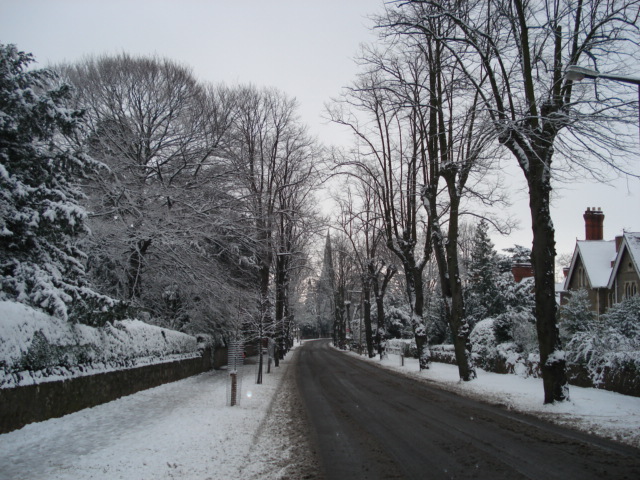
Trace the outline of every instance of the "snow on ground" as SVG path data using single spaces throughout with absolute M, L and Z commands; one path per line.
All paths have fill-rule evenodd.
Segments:
M 270 374 L 264 374 L 262 385 L 255 385 L 257 365 L 246 365 L 242 370 L 242 396 L 240 406 L 226 407 L 228 371 L 214 371 L 151 389 L 59 418 L 28 425 L 19 430 L 0 435 L 0 479 L 75 479 L 192 479 L 205 480 L 241 478 L 251 479 L 302 478 L 309 453 L 301 418 L 289 415 L 289 411 L 302 411 L 290 387 L 295 385 L 289 368 L 294 361 L 295 351 L 278 368 L 272 367 Z
M 400 357 L 396 355 L 389 355 L 381 362 L 377 359 L 371 359 L 351 353 L 354 355 L 383 367 L 423 381 L 432 382 L 445 389 L 502 406 L 512 410 L 537 416 L 559 424 L 631 445 L 640 449 L 640 398 L 598 389 L 570 386 L 570 402 L 548 405 L 543 404 L 544 398 L 542 380 L 538 378 L 525 378 L 515 375 L 506 375 L 477 370 L 478 378 L 470 382 L 460 382 L 457 366 L 433 362 L 429 370 L 419 372 L 418 359 L 405 358 L 404 366 L 400 366 Z

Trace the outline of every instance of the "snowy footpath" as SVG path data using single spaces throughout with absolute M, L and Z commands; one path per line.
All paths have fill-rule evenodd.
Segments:
M 307 439 L 304 414 L 295 389 L 294 373 L 296 353 L 294 349 L 280 365 L 263 376 L 263 384 L 255 385 L 257 365 L 243 366 L 241 405 L 232 407 L 226 406 L 228 372 L 214 371 L 151 389 L 60 418 L 28 425 L 19 430 L 0 435 L 0 479 L 75 479 L 108 479 L 155 480 L 160 479 L 209 480 L 242 478 L 251 480 L 316 478 L 312 475 L 316 467 Z

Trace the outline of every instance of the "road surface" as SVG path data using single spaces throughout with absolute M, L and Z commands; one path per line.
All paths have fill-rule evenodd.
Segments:
M 323 466 L 326 479 L 511 479 L 640 479 L 640 450 L 547 423 L 536 418 L 511 412 L 499 407 L 474 401 L 385 370 L 331 348 L 328 340 L 307 342 L 301 349 L 297 371 L 298 386 L 309 416 L 313 438 Z

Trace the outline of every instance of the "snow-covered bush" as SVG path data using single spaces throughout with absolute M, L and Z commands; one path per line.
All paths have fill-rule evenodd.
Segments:
M 388 335 L 394 338 L 401 338 L 412 337 L 413 335 L 411 328 L 411 315 L 410 311 L 406 306 L 401 304 L 397 305 L 392 304 L 385 307 L 385 324 Z
M 611 307 L 601 318 L 605 326 L 632 340 L 637 344 L 640 343 L 640 295 L 635 295 Z
M 513 309 L 501 314 L 496 317 L 494 321 L 494 335 L 498 343 L 513 343 L 520 353 L 529 353 L 537 349 L 537 338 L 535 330 L 535 318 L 530 310 L 517 310 Z
M 487 318 L 477 323 L 470 335 L 470 341 L 472 345 L 472 355 L 475 365 L 489 371 L 493 370 L 498 358 L 498 352 L 497 347 L 498 343 L 494 333 L 495 329 L 494 326 L 495 320 L 491 318 Z
M 572 292 L 567 302 L 560 306 L 558 313 L 560 331 L 562 338 L 566 341 L 570 340 L 572 336 L 578 332 L 588 331 L 596 326 L 596 317 L 591 308 L 591 303 L 588 296 L 588 292 L 584 289 L 579 290 Z
M 80 375 L 165 361 L 172 359 L 192 357 L 198 355 L 198 344 L 196 338 L 182 333 L 146 324 L 138 320 L 115 321 L 98 328 L 82 324 L 73 324 L 22 304 L 8 301 L 0 301 L 0 386 L 7 387 L 34 382 L 52 380 Z
M 614 305 L 597 321 L 590 324 L 587 328 L 577 331 L 571 338 L 566 347 L 568 365 L 575 365 L 585 368 L 591 381 L 597 386 L 603 384 L 607 378 L 623 376 L 623 371 L 638 383 L 640 378 L 637 374 L 640 370 L 640 296 L 635 296 Z
M 475 326 L 470 336 L 472 347 L 472 355 L 475 365 L 488 371 L 499 373 L 514 373 L 524 376 L 538 376 L 538 356 L 535 349 L 535 333 L 531 324 L 527 321 L 513 323 L 517 326 L 513 331 L 518 341 L 517 343 L 513 341 L 501 342 L 495 336 L 495 319 L 490 318 L 481 321 Z

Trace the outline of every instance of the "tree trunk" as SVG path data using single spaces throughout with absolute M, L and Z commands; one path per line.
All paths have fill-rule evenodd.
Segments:
M 283 357 L 284 343 L 284 323 L 285 301 L 287 274 L 286 270 L 287 268 L 285 255 L 276 256 L 276 269 L 274 282 L 275 286 L 275 340 L 276 338 L 274 359 L 276 367 L 279 367 L 279 360 Z
M 466 317 L 463 294 L 458 265 L 457 252 L 451 252 L 452 248 L 448 246 L 449 279 L 451 296 L 450 321 L 453 337 L 456 359 L 459 371 L 460 380 L 469 381 L 477 377 L 471 361 L 471 344 L 469 338 L 470 334 L 470 330 Z
M 368 358 L 372 358 L 375 356 L 372 331 L 371 316 L 371 284 L 369 279 L 365 279 L 362 286 L 363 290 L 362 294 L 363 296 L 363 313 L 365 328 L 365 334 Z
M 407 255 L 408 261 L 403 262 L 406 282 L 406 288 L 411 310 L 411 323 L 418 354 L 420 370 L 429 369 L 429 362 L 430 352 L 428 346 L 427 332 L 423 320 L 424 297 L 423 290 L 422 269 L 418 268 L 412 256 Z
M 384 308 L 383 295 L 375 292 L 376 307 L 377 319 L 377 323 L 376 342 L 378 353 L 381 361 L 383 356 L 382 341 L 382 332 L 384 328 Z
M 141 285 L 142 281 L 141 272 L 143 267 L 144 259 L 146 252 L 152 243 L 151 239 L 137 240 L 129 258 L 129 264 L 127 274 L 128 289 L 129 299 L 139 298 L 141 295 Z
M 535 311 L 537 332 L 540 354 L 540 367 L 542 374 L 545 400 L 544 404 L 562 401 L 569 399 L 567 382 L 565 357 L 561 347 L 556 317 L 557 309 L 555 294 L 554 262 L 555 258 L 555 233 L 550 213 L 550 194 L 551 190 L 550 179 L 546 171 L 546 166 L 538 160 L 531 159 L 528 179 L 533 236 L 532 253 L 532 264 L 534 272 L 535 288 Z
M 376 340 L 377 349 L 381 360 L 383 355 L 382 342 L 382 333 L 384 329 L 384 297 L 389 283 L 397 271 L 397 269 L 393 266 L 387 268 L 382 280 L 382 284 L 380 284 L 379 277 L 380 271 L 376 271 L 374 264 L 370 263 L 368 267 L 371 280 L 371 286 L 375 298 L 376 304 L 377 325 Z
M 263 346 L 263 339 L 269 334 L 264 331 L 269 328 L 272 321 L 270 309 L 271 308 L 268 294 L 269 288 L 270 267 L 269 266 L 270 263 L 265 261 L 259 269 L 260 285 L 259 324 L 258 328 L 259 346 L 259 356 L 258 379 L 256 383 L 262 384 L 263 362 L 262 352 Z
M 447 179 L 449 189 L 450 205 L 448 240 L 445 248 L 448 277 L 450 300 L 449 322 L 453 333 L 454 347 L 460 379 L 464 381 L 469 381 L 476 378 L 476 373 L 471 360 L 471 344 L 469 338 L 471 330 L 466 319 L 466 313 L 460 273 L 458 253 L 458 237 L 459 199 L 456 195 L 455 177 Z

